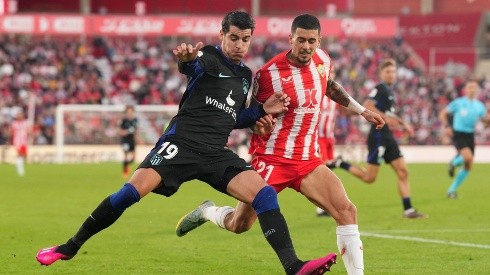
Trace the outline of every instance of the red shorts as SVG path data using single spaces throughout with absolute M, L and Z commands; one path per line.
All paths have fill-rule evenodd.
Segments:
M 334 140 L 331 138 L 318 138 L 318 141 L 320 149 L 320 154 L 323 161 L 326 162 L 334 159 Z
M 16 147 L 17 153 L 18 155 L 22 156 L 26 156 L 27 154 L 27 146 L 25 145 L 21 145 Z
M 269 185 L 273 187 L 276 191 L 278 193 L 287 187 L 292 188 L 299 192 L 302 180 L 317 167 L 324 164 L 322 160 L 318 158 L 316 158 L 309 160 L 294 160 L 271 155 L 262 155 L 253 157 L 251 163 L 254 168 Z

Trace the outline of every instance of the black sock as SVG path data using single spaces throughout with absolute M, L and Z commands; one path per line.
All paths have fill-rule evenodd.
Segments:
M 402 205 L 403 203 L 404 210 L 408 210 L 408 209 L 412 208 L 411 201 L 410 197 L 404 197 L 406 198 L 402 198 Z
M 78 251 L 81 246 L 92 236 L 113 224 L 122 214 L 123 212 L 116 209 L 111 205 L 109 196 L 100 203 L 100 204 L 85 221 L 82 225 L 79 230 L 66 244 L 60 246 L 56 251 L 69 256 L 74 256 Z
M 343 161 L 340 163 L 340 168 L 345 169 L 343 170 L 349 171 L 349 170 L 351 166 L 351 164 L 347 162 Z
M 262 230 L 267 240 L 278 256 L 287 274 L 294 274 L 300 269 L 303 264 L 296 255 L 285 219 L 284 218 L 279 209 L 274 209 L 262 213 L 257 216 Z

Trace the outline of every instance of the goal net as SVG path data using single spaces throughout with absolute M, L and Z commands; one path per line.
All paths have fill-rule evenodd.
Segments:
M 100 147 L 100 153 L 109 147 L 106 145 L 115 145 L 120 143 L 120 137 L 118 133 L 123 114 L 126 105 L 85 105 L 70 104 L 66 105 L 58 105 L 56 111 L 56 162 L 61 163 L 66 162 L 67 154 L 66 150 L 67 146 L 85 145 L 95 145 Z M 172 117 L 178 112 L 178 105 L 135 105 L 136 116 L 138 120 L 138 129 L 136 139 L 138 144 L 153 145 L 159 138 Z M 88 150 L 85 146 L 82 150 Z

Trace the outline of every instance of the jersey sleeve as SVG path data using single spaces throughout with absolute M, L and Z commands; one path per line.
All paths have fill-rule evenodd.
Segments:
M 255 100 L 260 103 L 264 103 L 274 92 L 273 91 L 272 84 L 272 80 L 269 72 L 265 70 L 261 69 L 256 73 L 253 84 L 252 95 Z
M 480 118 L 486 117 L 485 116 L 487 112 L 487 110 L 485 106 L 481 101 L 480 104 Z
M 178 64 L 179 72 L 189 76 L 196 76 L 206 71 L 215 66 L 216 66 L 217 62 L 216 58 L 217 58 L 215 53 L 216 49 L 209 45 L 202 48 L 198 53 L 197 57 L 193 61 L 187 62 L 183 62 L 179 61 Z
M 447 108 L 448 113 L 454 114 L 456 111 L 457 113 L 458 105 L 459 100 L 457 99 L 452 101 L 447 105 L 446 109 Z
M 377 85 L 376 87 L 372 89 L 367 98 L 376 102 L 381 102 L 386 96 L 386 91 L 383 87 L 382 85 Z
M 125 119 L 123 119 L 122 121 L 121 119 L 120 128 L 121 129 L 126 129 L 127 127 L 126 126 Z

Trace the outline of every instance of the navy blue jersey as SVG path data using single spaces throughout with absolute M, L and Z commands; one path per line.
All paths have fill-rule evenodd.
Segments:
M 374 101 L 376 108 L 387 115 L 394 114 L 396 109 L 394 108 L 395 102 L 395 97 L 390 87 L 384 83 L 380 83 L 371 91 L 369 95 L 369 99 Z M 381 134 L 386 135 L 392 135 L 387 123 L 381 130 L 376 130 L 376 125 L 372 124 L 370 134 L 377 133 L 381 132 Z
M 223 54 L 220 47 L 206 46 L 199 51 L 197 58 L 193 61 L 185 63 L 179 62 L 179 71 L 188 76 L 188 86 L 179 105 L 179 110 L 177 114 L 171 121 L 165 132 L 166 136 L 175 135 L 214 148 L 223 148 L 226 144 L 230 133 L 236 126 L 240 112 L 244 109 L 252 77 L 252 71 L 242 63 L 233 65 Z M 256 113 L 254 117 L 258 118 L 259 109 L 255 108 Z
M 121 137 L 121 143 L 127 143 L 134 142 L 134 135 L 136 131 L 137 127 L 137 118 L 133 118 L 131 119 L 127 118 L 123 118 L 120 127 L 123 130 L 129 131 L 127 132 L 129 133 Z

